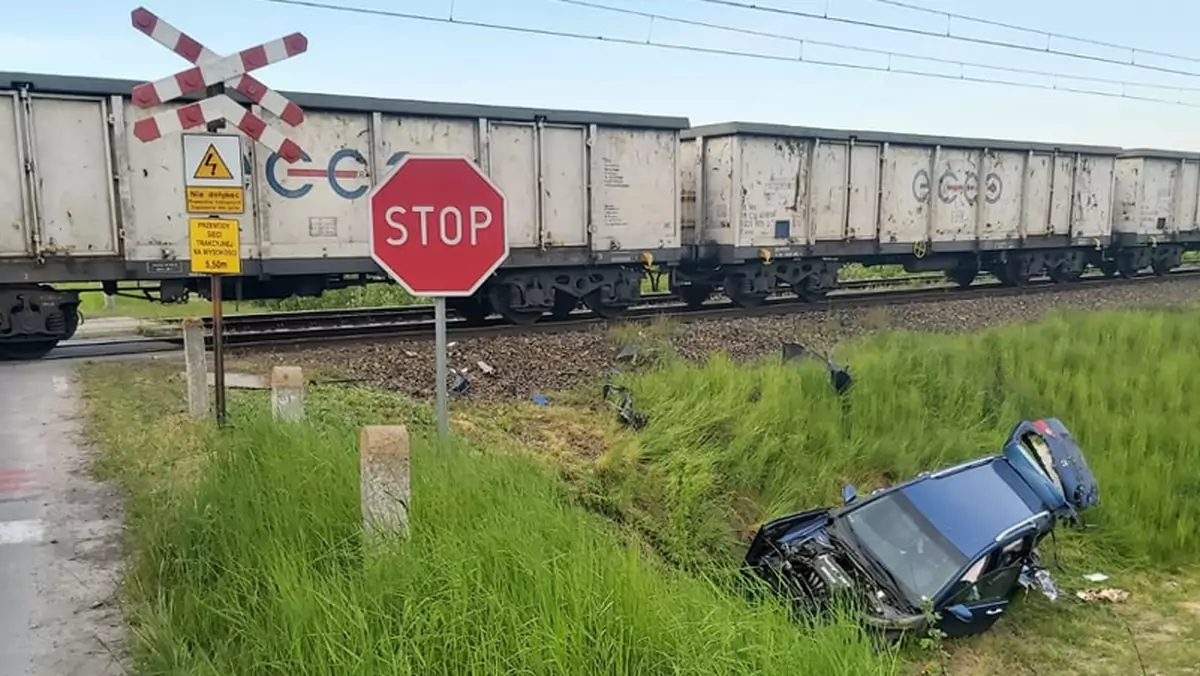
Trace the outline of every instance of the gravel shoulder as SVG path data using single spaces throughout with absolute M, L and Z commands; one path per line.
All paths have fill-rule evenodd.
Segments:
M 452 343 L 448 358 L 451 368 L 466 369 L 471 388 L 466 398 L 480 402 L 527 398 L 534 394 L 570 390 L 602 377 L 605 371 L 618 365 L 617 356 L 621 341 L 654 335 L 669 342 L 674 352 L 688 359 L 701 359 L 720 351 L 736 359 L 751 359 L 779 352 L 781 342 L 796 342 L 826 352 L 841 342 L 877 330 L 894 329 L 948 333 L 980 330 L 1003 324 L 1034 321 L 1055 310 L 1103 310 L 1185 306 L 1200 302 L 1200 280 L 1185 279 L 1136 284 L 1092 287 L 998 298 L 938 301 L 865 309 L 799 311 L 795 314 L 691 321 L 663 326 L 615 323 L 571 332 L 521 334 L 458 339 Z M 433 342 L 426 340 L 384 340 L 348 345 L 294 348 L 238 354 L 241 360 L 264 366 L 292 363 L 320 373 L 332 373 L 420 398 L 432 397 L 435 380 Z M 496 371 L 484 374 L 480 361 Z
M 72 367 L 62 363 L 0 364 L 0 378 L 9 386 L 0 391 L 0 426 L 7 431 L 0 450 L 0 524 L 8 535 L 0 540 L 0 673 L 62 676 L 115 674 L 124 671 L 120 662 L 124 659 L 123 626 L 116 597 L 121 571 L 120 541 L 122 518 L 119 495 L 114 488 L 94 481 L 89 474 L 90 453 L 82 437 L 80 401 Z

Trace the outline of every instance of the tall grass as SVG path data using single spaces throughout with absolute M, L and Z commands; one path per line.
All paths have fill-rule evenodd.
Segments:
M 898 669 L 890 658 L 874 653 L 851 622 L 808 628 L 793 622 L 770 599 L 752 603 L 666 566 L 574 503 L 556 477 L 530 459 L 415 443 L 411 540 L 365 548 L 361 543 L 355 431 L 359 416 L 315 390 L 309 395 L 316 422 L 288 428 L 266 421 L 260 404 L 238 401 L 231 430 L 223 432 L 155 420 L 151 414 L 102 414 L 96 419 L 111 451 L 107 470 L 117 472 L 132 495 L 128 511 L 135 563 L 129 581 L 135 652 L 143 674 L 499 674 L 892 674 Z M 138 449 L 174 447 L 194 445 L 188 480 L 162 480 L 182 463 L 137 462 Z M 112 370 L 103 373 L 120 400 L 130 405 L 152 393 L 155 381 Z
M 1009 429 L 1021 418 L 1059 416 L 1079 441 L 1100 483 L 1102 505 L 1086 515 L 1097 527 L 1069 543 L 1094 564 L 1171 566 L 1193 561 L 1200 552 L 1200 502 L 1189 498 L 1200 493 L 1200 314 L 1194 311 L 1072 313 L 1030 325 L 1010 326 L 975 335 L 955 336 L 889 332 L 845 346 L 838 358 L 849 363 L 856 382 L 843 407 L 821 365 L 771 362 L 748 368 L 718 357 L 703 365 L 676 362 L 630 380 L 637 405 L 650 416 L 650 426 L 606 457 L 598 491 L 651 534 L 674 560 L 702 564 L 739 555 L 743 546 L 736 541 L 758 522 L 797 509 L 834 502 L 843 482 L 857 482 L 860 492 L 914 475 L 920 471 L 998 451 Z

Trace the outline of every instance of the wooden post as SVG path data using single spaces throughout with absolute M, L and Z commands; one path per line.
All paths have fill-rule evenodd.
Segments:
M 410 441 L 407 427 L 401 426 L 368 426 L 363 428 L 360 434 L 360 496 L 364 529 L 369 534 L 397 533 L 407 537 L 411 486 L 410 479 Z
M 203 418 L 208 415 L 209 407 L 204 326 L 201 318 L 189 317 L 182 320 L 182 327 L 185 350 L 186 376 L 190 417 Z
M 304 407 L 305 385 L 301 367 L 277 366 L 272 368 L 270 380 L 272 395 L 272 412 L 274 419 L 286 421 L 297 421 L 304 418 Z

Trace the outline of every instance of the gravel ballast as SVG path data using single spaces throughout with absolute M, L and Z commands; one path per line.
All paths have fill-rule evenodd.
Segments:
M 1015 296 L 926 302 L 864 309 L 810 310 L 783 315 L 695 320 L 673 325 L 670 341 L 677 354 L 690 359 L 701 359 L 720 350 L 739 360 L 779 353 L 781 342 L 796 342 L 824 351 L 849 338 L 880 329 L 900 329 L 937 332 L 976 331 L 1001 324 L 1033 321 L 1056 309 L 1094 310 L 1180 306 L 1200 302 L 1200 279 L 1180 279 L 1146 283 L 1088 287 Z M 448 364 L 453 368 L 466 369 L 471 389 L 466 397 L 473 401 L 498 401 L 570 389 L 602 376 L 607 369 L 621 366 L 616 359 L 621 340 L 659 330 L 649 325 L 625 324 L 617 328 L 616 324 L 574 331 L 519 333 L 496 336 L 452 338 Z M 291 348 L 269 352 L 254 350 L 253 361 L 316 367 L 419 398 L 432 397 L 435 383 L 434 345 L 431 340 L 395 339 L 333 346 Z M 495 371 L 488 375 L 478 364 L 481 360 Z

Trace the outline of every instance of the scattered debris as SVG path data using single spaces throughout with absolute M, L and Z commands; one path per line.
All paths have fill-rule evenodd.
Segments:
M 419 357 L 417 353 L 411 350 L 403 350 L 404 354 L 408 357 L 413 358 Z
M 1033 565 L 1027 565 L 1022 571 L 1018 581 L 1024 588 L 1029 589 L 1037 588 L 1043 593 L 1050 602 L 1056 601 L 1059 596 L 1059 589 L 1052 579 L 1048 570 L 1039 566 Z
M 644 413 L 636 410 L 633 404 L 632 396 L 628 389 L 622 386 L 606 383 L 603 389 L 603 397 L 606 401 L 610 400 L 611 395 L 615 394 L 619 396 L 619 401 L 615 404 L 618 420 L 635 430 L 643 429 L 649 420 Z
M 836 393 L 840 395 L 844 394 L 854 382 L 847 367 L 843 367 L 834 363 L 830 358 L 822 354 L 810 351 L 803 345 L 798 343 L 784 342 L 782 346 L 782 357 L 785 362 L 803 359 L 810 356 L 823 362 L 831 375 L 831 384 Z
M 496 369 L 487 363 L 483 361 L 476 361 L 478 366 L 483 373 L 490 376 L 494 376 L 496 373 Z
M 449 388 L 450 392 L 461 395 L 466 395 L 470 389 L 470 384 L 466 374 L 466 369 L 461 370 L 452 368 L 450 370 L 451 380 L 449 384 Z
M 548 399 L 544 394 L 536 393 L 531 397 L 531 401 L 536 405 L 541 406 L 549 406 L 550 404 Z
M 1129 599 L 1129 592 L 1124 590 L 1113 588 L 1091 588 L 1082 590 L 1076 592 L 1076 596 L 1084 602 L 1089 602 L 1106 601 L 1112 603 L 1122 603 Z
M 1083 578 L 1091 582 L 1097 583 L 1105 581 L 1110 578 L 1107 575 L 1099 572 L 1096 572 L 1083 575 Z
M 638 346 L 633 343 L 622 344 L 615 358 L 616 362 L 635 362 L 638 355 Z

